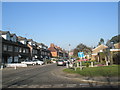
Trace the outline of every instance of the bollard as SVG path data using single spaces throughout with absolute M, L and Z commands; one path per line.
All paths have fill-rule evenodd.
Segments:
M 93 62 L 91 62 L 91 67 L 93 67 Z
M 67 69 L 68 68 L 68 64 L 66 64 Z
M 82 70 L 82 62 L 80 60 L 80 70 Z
M 3 69 L 3 65 L 1 65 L 1 71 Z
M 79 63 L 77 61 L 77 67 L 79 67 Z
M 14 69 L 16 70 L 17 69 L 15 65 Z
M 106 66 L 108 66 L 108 61 L 106 61 Z

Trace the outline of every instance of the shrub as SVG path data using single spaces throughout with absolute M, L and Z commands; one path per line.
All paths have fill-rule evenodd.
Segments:
M 106 63 L 105 59 L 104 61 L 101 62 L 101 64 L 105 65 Z
M 86 67 L 90 67 L 88 66 L 90 65 L 87 61 L 86 66 Z

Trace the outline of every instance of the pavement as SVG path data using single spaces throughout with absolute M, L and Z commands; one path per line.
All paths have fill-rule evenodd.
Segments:
M 63 68 L 58 69 L 60 70 L 54 71 L 53 70 L 52 74 L 57 76 L 69 79 L 82 82 L 86 82 L 94 84 L 100 84 L 104 85 L 117 86 L 119 87 L 120 85 L 120 78 L 118 77 L 105 77 L 101 76 L 97 77 L 85 77 L 81 75 L 77 74 L 72 74 L 65 72 L 63 72 L 63 69 L 67 68 L 65 67 Z

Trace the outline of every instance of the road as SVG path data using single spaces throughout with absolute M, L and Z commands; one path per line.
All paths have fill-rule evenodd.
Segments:
M 50 64 L 48 65 L 44 65 L 40 66 L 40 65 L 33 66 L 29 66 L 25 68 L 26 67 L 22 68 L 17 68 L 16 70 L 13 68 L 6 68 L 2 70 L 2 87 L 5 88 L 75 88 L 86 87 L 90 87 L 90 84 L 86 82 L 86 83 L 81 82 L 76 80 L 68 79 L 61 76 L 61 77 L 55 74 L 53 74 L 53 72 L 57 73 L 58 72 L 59 74 L 59 69 L 62 69 L 66 67 L 62 66 L 58 66 L 55 64 Z

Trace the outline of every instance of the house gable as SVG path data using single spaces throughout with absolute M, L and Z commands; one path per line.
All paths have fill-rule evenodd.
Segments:
M 11 37 L 11 41 L 16 42 L 17 42 L 17 36 L 14 34 L 12 34 Z
M 6 40 L 10 40 L 10 32 L 8 31 L 6 32 L 2 31 L 2 35 L 1 36 Z
M 92 51 L 93 54 L 97 54 L 98 52 L 102 52 L 103 50 L 104 49 L 109 47 L 107 46 L 102 44 L 100 45 L 94 49 Z

